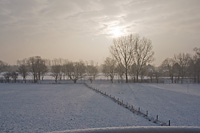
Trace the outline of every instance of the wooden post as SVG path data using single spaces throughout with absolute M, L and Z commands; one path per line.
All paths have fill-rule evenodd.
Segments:
M 170 119 L 169 121 L 169 127 L 170 125 Z
M 158 114 L 156 117 L 156 121 L 158 121 Z

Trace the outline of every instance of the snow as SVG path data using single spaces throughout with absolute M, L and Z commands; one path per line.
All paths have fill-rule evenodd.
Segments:
M 106 127 L 113 127 L 136 126 L 155 126 L 157 125 L 148 121 L 142 117 L 134 114 L 128 110 L 122 107 L 115 103 L 111 100 L 87 88 L 82 84 L 10 84 L 2 83 L 0 86 L 0 132 L 44 132 L 59 131 L 75 129 L 97 128 Z
M 43 132 L 64 131 L 80 129 L 96 128 L 115 127 L 140 126 L 159 126 L 147 120 L 139 115 L 133 113 L 104 96 L 86 87 L 82 84 L 73 84 L 69 83 L 61 84 L 16 84 L 0 83 L 0 132 Z M 125 84 L 105 82 L 102 80 L 91 84 L 88 82 L 89 85 L 118 98 L 126 103 L 127 102 L 135 108 L 140 108 L 141 112 L 146 112 L 148 109 L 148 115 L 155 118 L 158 114 L 160 120 L 167 123 L 169 119 L 172 126 L 200 126 L 200 118 L 199 114 L 200 110 L 200 85 L 196 84 L 139 84 L 133 83 Z
M 122 100 L 123 100 L 125 104 L 127 102 L 132 105 L 136 108 L 140 108 L 145 113 L 148 109 L 149 115 L 150 115 L 155 118 L 157 114 L 159 116 L 159 120 L 167 122 L 170 120 L 172 126 L 200 126 L 200 118 L 199 114 L 200 110 L 200 85 L 194 84 L 140 84 L 132 83 L 128 84 L 108 83 L 92 83 L 94 84 L 90 84 L 90 85 Z

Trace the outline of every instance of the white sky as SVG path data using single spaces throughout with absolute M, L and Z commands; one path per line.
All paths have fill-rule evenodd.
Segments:
M 109 55 L 109 48 L 112 43 L 112 37 L 133 33 L 133 34 L 137 33 L 141 36 L 144 36 L 152 40 L 153 48 L 155 52 L 155 59 L 154 64 L 158 65 L 167 57 L 173 57 L 173 55 L 182 52 L 192 53 L 193 47 L 200 47 L 200 0 L 0 0 L 0 59 L 11 64 L 16 64 L 17 59 L 22 59 L 38 55 L 46 59 L 62 58 L 76 61 L 81 60 L 93 60 L 100 63 Z

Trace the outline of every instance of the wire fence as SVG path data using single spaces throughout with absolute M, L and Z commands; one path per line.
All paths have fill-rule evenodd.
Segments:
M 164 122 L 160 120 L 159 121 L 159 116 L 157 115 L 154 117 L 152 117 L 150 116 L 148 111 L 144 112 L 142 110 L 139 106 L 139 108 L 136 108 L 132 105 L 127 102 L 126 103 L 122 100 L 119 100 L 121 99 L 114 97 L 116 96 L 112 96 L 112 95 L 102 91 L 94 87 L 90 86 L 86 83 L 83 84 L 88 88 L 91 89 L 96 92 L 101 94 L 102 95 L 110 99 L 121 106 L 127 109 L 133 113 L 142 117 L 146 119 L 147 120 L 159 125 L 160 126 L 170 126 L 170 122 L 171 124 L 170 119 L 168 122 Z

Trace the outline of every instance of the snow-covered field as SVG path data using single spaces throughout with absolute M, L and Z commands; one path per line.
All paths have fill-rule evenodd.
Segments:
M 107 83 L 92 83 L 94 84 L 89 84 L 89 85 L 101 90 L 102 91 L 112 95 L 124 101 L 125 104 L 127 102 L 132 105 L 136 108 L 141 108 L 142 112 L 146 112 L 148 110 L 150 116 L 154 117 L 155 119 L 156 115 L 158 115 L 160 120 L 167 123 L 170 119 L 172 127 L 173 126 L 200 126 L 200 85 L 194 84 L 133 84 L 135 83 L 129 84 L 123 84 L 113 83 L 115 84 Z
M 2 83 L 0 86 L 0 132 L 18 132 L 22 133 L 33 132 L 41 132 L 58 131 L 74 129 L 94 128 L 109 127 L 136 126 L 156 126 L 152 123 L 143 118 L 132 113 L 128 110 L 120 106 L 109 99 L 87 88 L 82 84 L 6 84 Z

